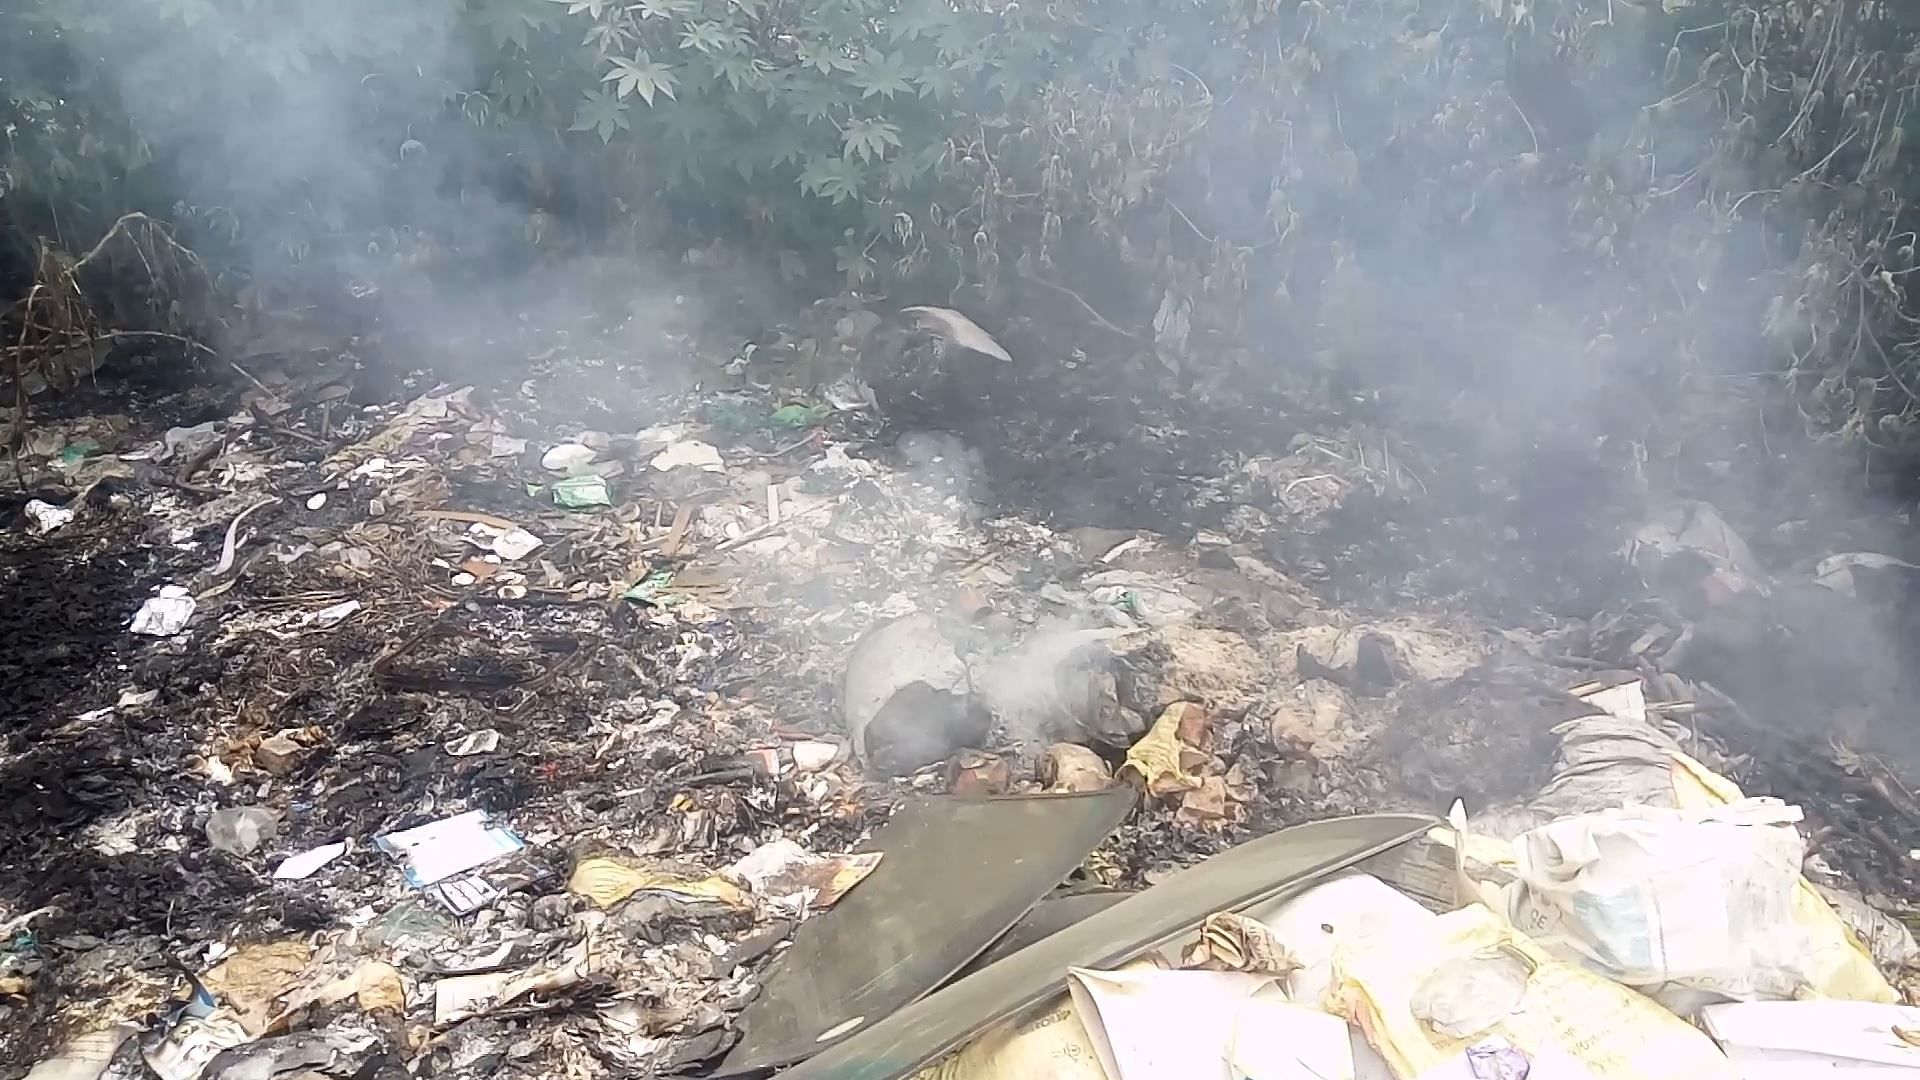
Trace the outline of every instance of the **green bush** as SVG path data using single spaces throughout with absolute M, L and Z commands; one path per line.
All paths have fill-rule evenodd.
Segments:
M 429 267 L 486 274 L 590 242 L 651 243 L 663 217 L 760 245 L 781 271 L 900 298 L 957 302 L 1032 336 L 1037 350 L 1154 361 L 1192 381 L 1345 377 L 1427 391 L 1504 388 L 1527 403 L 1630 376 L 1672 386 L 1701 371 L 1761 370 L 1782 376 L 1811 428 L 1893 447 L 1907 443 L 1920 380 L 1920 335 L 1904 282 L 1915 266 L 1910 138 L 1920 24 L 1910 7 L 1877 0 L 1742 3 L 1725 0 L 1019 0 L 344 0 L 324 6 L 267 0 L 24 0 L 0 16 L 0 81 L 9 139 L 0 152 L 0 210 L 16 277 L 33 265 L 25 236 L 83 246 L 127 208 L 163 214 L 250 305 L 290 302 L 325 277 Z

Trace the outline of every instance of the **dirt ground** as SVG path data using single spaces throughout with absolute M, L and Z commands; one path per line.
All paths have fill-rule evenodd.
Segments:
M 778 835 L 822 853 L 847 850 L 908 792 L 1039 789 L 1049 744 L 1087 743 L 1112 767 L 1168 704 L 1197 701 L 1209 716 L 1201 789 L 1148 803 L 1091 861 L 1106 883 L 1133 886 L 1289 821 L 1364 809 L 1489 810 L 1523 802 L 1550 778 L 1568 687 L 1598 677 L 1641 677 L 1690 752 L 1749 788 L 1800 803 L 1834 878 L 1901 916 L 1914 910 L 1920 756 L 1906 713 L 1904 586 L 1838 592 L 1768 539 L 1763 557 L 1677 541 L 1648 559 L 1634 553 L 1675 497 L 1633 485 L 1606 457 L 1553 449 L 1492 462 L 1435 436 L 1271 395 L 1223 403 L 1084 367 L 1003 364 L 962 353 L 871 369 L 859 395 L 797 388 L 785 341 L 839 342 L 834 322 L 810 310 L 745 351 L 740 336 L 569 337 L 529 324 L 491 350 L 535 359 L 504 363 L 247 362 L 244 371 L 184 372 L 162 355 L 116 356 L 91 383 L 38 397 L 0 545 L 0 658 L 7 688 L 0 769 L 1 1077 L 13 1078 L 76 1032 L 150 1013 L 238 948 L 299 939 L 322 969 L 388 955 L 411 990 L 397 1011 L 366 1028 L 381 1054 L 360 1075 L 418 1060 L 437 1075 L 638 1075 L 687 1063 L 724 1046 L 724 1000 L 741 977 L 716 960 L 768 915 L 663 906 L 608 916 L 566 890 L 571 867 L 609 849 L 712 872 Z M 854 644 L 874 626 L 918 613 L 945 628 L 992 712 L 991 733 L 894 778 L 849 761 L 843 681 Z M 369 838 L 472 808 L 510 824 L 528 845 L 486 873 L 498 897 L 461 918 L 427 904 Z M 468 1020 L 437 1021 L 426 987 L 436 973 L 553 962 L 611 919 L 620 933 L 594 979 Z M 584 445 L 609 495 L 604 505 L 558 505 L 550 450 Z M 247 855 L 216 849 L 206 831 L 216 809 L 268 808 L 278 831 Z M 186 588 L 196 612 L 179 634 L 136 636 L 128 621 L 165 584 Z M 271 876 L 282 857 L 346 839 L 347 854 L 300 881 Z M 71 522 L 39 532 L 28 501 L 74 510 Z M 824 744 L 835 760 L 806 768 L 767 762 Z M 654 1020 L 621 1029 L 609 1009 L 637 1001 Z M 524 554 L 500 544 L 513 528 L 540 540 Z

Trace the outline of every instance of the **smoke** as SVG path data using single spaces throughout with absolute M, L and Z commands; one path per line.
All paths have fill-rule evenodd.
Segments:
M 1141 328 L 1175 286 L 1212 304 L 1213 337 L 1178 343 L 1204 368 L 1214 341 L 1254 342 L 1260 355 L 1246 365 L 1211 364 L 1200 391 L 1231 404 L 1270 400 L 1308 375 L 1336 420 L 1392 429 L 1425 450 L 1421 529 L 1395 532 L 1433 561 L 1454 558 L 1440 527 L 1471 505 L 1492 537 L 1477 557 L 1549 578 L 1598 577 L 1598 560 L 1560 560 L 1566 550 L 1609 552 L 1650 504 L 1678 494 L 1709 499 L 1756 532 L 1780 518 L 1829 519 L 1791 504 L 1808 490 L 1835 490 L 1788 427 L 1768 427 L 1758 395 L 1721 376 L 1771 367 L 1763 315 L 1801 265 L 1779 242 L 1808 225 L 1770 226 L 1735 212 L 1737 191 L 1776 179 L 1739 158 L 1716 100 L 1680 95 L 1654 60 L 1697 29 L 1648 4 L 1434 2 L 1301 5 L 1285 36 L 1245 42 L 1273 66 L 1256 69 L 1210 35 L 1192 35 L 1218 54 L 1175 56 L 1182 86 L 1206 76 L 1208 119 L 1149 186 L 1178 212 L 1153 250 L 1180 256 L 1131 313 L 1108 306 L 1126 287 L 1094 292 L 1108 316 Z M 392 354 L 436 360 L 452 352 L 499 369 L 522 361 L 521 319 L 606 333 L 632 344 L 634 359 L 665 361 L 721 304 L 683 273 L 682 245 L 654 198 L 660 179 L 644 148 L 606 152 L 591 133 L 567 133 L 574 102 L 547 99 L 569 72 L 598 85 L 562 4 L 491 2 L 456 20 L 442 3 L 94 0 L 96 63 L 154 155 L 141 179 L 176 198 L 196 249 L 233 248 L 230 263 L 262 269 L 253 289 L 263 311 L 310 291 L 366 296 Z M 900 449 L 966 529 L 994 486 L 970 451 L 908 443 Z M 771 275 L 729 266 L 729 297 L 777 298 Z M 1249 424 L 1220 434 L 1247 453 L 1282 453 L 1270 429 Z M 1084 519 L 1104 509 L 1064 474 L 1057 482 Z M 1817 476 L 1803 488 L 1778 484 L 1784 466 Z M 1106 506 L 1118 527 L 1162 527 Z M 1021 362 L 1044 370 L 1060 358 L 1028 354 Z M 1782 551 L 1825 542 L 1804 534 Z

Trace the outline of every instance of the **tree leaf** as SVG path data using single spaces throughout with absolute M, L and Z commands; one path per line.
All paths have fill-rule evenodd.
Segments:
M 843 131 L 843 154 L 848 157 L 856 157 L 863 162 L 884 158 L 887 148 L 900 146 L 899 128 L 893 124 L 875 119 L 851 121 Z
M 602 82 L 616 82 L 617 97 L 623 98 L 636 91 L 649 106 L 654 104 L 656 94 L 663 94 L 670 99 L 676 99 L 675 88 L 680 80 L 667 65 L 650 59 L 643 52 L 632 58 L 614 57 L 611 62 L 614 68 L 603 77 Z
M 603 89 L 584 91 L 583 100 L 577 105 L 571 131 L 597 131 L 604 143 L 610 141 L 615 130 L 630 130 L 630 122 L 626 115 L 626 106 L 613 91 Z
M 843 156 L 823 156 L 810 159 L 800 175 L 799 183 L 803 191 L 813 195 L 828 198 L 835 204 L 858 197 L 862 176 L 857 164 Z
M 903 55 L 898 52 L 890 56 L 876 49 L 864 57 L 848 80 L 861 89 L 863 99 L 879 95 L 891 100 L 897 92 L 913 93 L 913 85 Z

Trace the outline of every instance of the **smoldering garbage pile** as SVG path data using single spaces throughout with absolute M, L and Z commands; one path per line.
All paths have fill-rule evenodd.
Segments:
M 1662 668 L 1692 624 L 1638 608 L 1566 633 L 1497 627 L 1466 613 L 1361 613 L 1328 607 L 1235 525 L 1180 541 L 1138 530 L 1066 529 L 979 512 L 969 449 L 939 436 L 877 445 L 867 402 L 706 395 L 629 434 L 568 429 L 532 380 L 503 395 L 444 385 L 391 405 L 347 409 L 328 375 L 260 371 L 240 414 L 184 426 L 161 414 L 44 421 L 22 464 L 37 492 L 8 543 L 9 566 L 114 567 L 65 620 L 103 643 L 94 669 L 45 644 L 50 625 L 10 627 L 26 655 L 49 658 L 26 699 L 44 706 L 12 738 L 0 977 L 13 1077 L 256 1080 L 267 1077 L 756 1075 L 780 1067 L 797 1076 L 1665 1077 L 1780 1076 L 1838 1061 L 1868 1072 L 1920 1064 L 1920 1013 L 1901 1006 L 1916 950 L 1893 907 L 1913 823 L 1881 822 L 1862 840 L 1842 815 L 1809 846 L 1795 805 L 1745 795 L 1729 780 L 1763 751 L 1722 741 L 1737 705 Z M 1331 434 L 1219 480 L 1254 527 L 1311 531 L 1346 491 L 1405 480 Z M 1856 813 L 1899 781 L 1856 752 L 1845 798 Z M 1682 526 L 1656 556 L 1711 546 Z M 1732 555 L 1704 561 L 1712 581 L 1733 581 Z

